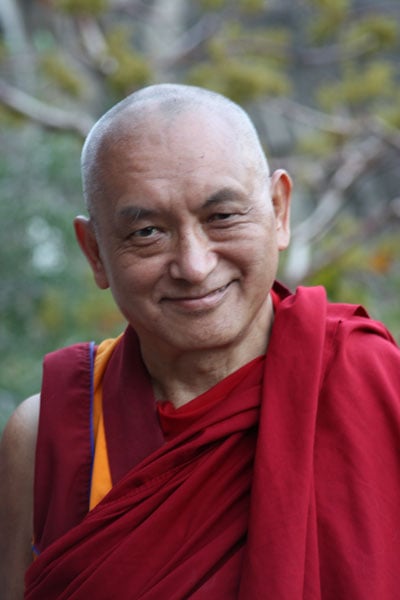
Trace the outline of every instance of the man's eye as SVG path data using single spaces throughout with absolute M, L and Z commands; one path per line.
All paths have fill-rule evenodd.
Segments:
M 234 216 L 234 213 L 215 213 L 209 217 L 209 221 L 211 222 L 216 221 L 226 220 Z
M 148 226 L 143 228 L 142 228 L 132 233 L 133 237 L 142 238 L 146 238 L 150 237 L 154 235 L 159 231 L 157 227 L 153 226 Z

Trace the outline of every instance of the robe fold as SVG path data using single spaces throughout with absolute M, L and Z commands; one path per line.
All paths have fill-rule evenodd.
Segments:
M 26 574 L 26 599 L 114 599 L 277 600 L 391 600 L 399 597 L 400 537 L 400 351 L 383 326 L 369 319 L 361 307 L 328 304 L 323 288 L 299 288 L 293 296 L 279 290 L 282 298 L 277 309 L 266 356 L 243 367 L 237 381 L 220 400 L 189 418 L 185 413 L 161 408 L 160 420 L 167 438 L 119 479 L 105 498 L 74 525 L 48 544 Z

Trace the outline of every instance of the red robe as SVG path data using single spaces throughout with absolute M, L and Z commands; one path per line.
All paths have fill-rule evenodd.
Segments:
M 328 305 L 322 288 L 300 288 L 295 295 L 284 298 L 278 306 L 265 361 L 255 360 L 229 394 L 195 419 L 189 419 L 185 428 L 145 457 L 120 480 L 102 502 L 70 530 L 48 546 L 28 570 L 26 598 L 31 599 L 184 599 L 218 599 L 391 600 L 397 597 L 400 562 L 400 352 L 384 327 L 368 319 L 362 309 L 344 305 Z

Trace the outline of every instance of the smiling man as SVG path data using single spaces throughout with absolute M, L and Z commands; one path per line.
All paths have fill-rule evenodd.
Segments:
M 360 307 L 328 304 L 323 288 L 299 288 L 294 295 L 275 282 L 279 252 L 288 246 L 291 178 L 282 169 L 271 173 L 249 116 L 228 99 L 206 90 L 188 86 L 156 85 L 136 92 L 110 110 L 92 129 L 83 149 L 82 170 L 88 217 L 76 217 L 74 230 L 100 289 L 109 287 L 129 326 L 119 338 L 98 344 L 76 344 L 45 357 L 42 392 L 22 403 L 10 420 L 2 440 L 0 514 L 3 588 L 8 600 L 23 598 L 23 579 L 26 568 L 26 599 L 237 599 L 387 599 L 396 597 L 400 554 L 399 521 L 400 352 L 388 332 Z M 36 560 L 32 563 L 31 539 Z
M 269 295 L 276 272 L 278 251 L 288 244 L 290 180 L 285 171 L 278 171 L 270 179 L 267 165 L 252 126 L 237 107 L 226 102 L 218 104 L 211 94 L 186 89 L 184 99 L 174 102 L 168 97 L 172 93 L 169 87 L 149 90 L 105 117 L 89 137 L 83 155 L 84 171 L 87 175 L 86 192 L 92 219 L 78 218 L 75 223 L 78 239 L 93 269 L 99 287 L 110 286 L 119 307 L 140 338 L 142 355 L 151 374 L 157 395 L 178 405 L 184 404 L 251 359 L 265 352 L 272 316 L 272 306 Z M 102 187 L 102 197 L 96 201 L 93 186 Z M 242 132 L 242 141 L 235 143 L 238 132 Z M 101 174 L 93 183 L 94 173 Z

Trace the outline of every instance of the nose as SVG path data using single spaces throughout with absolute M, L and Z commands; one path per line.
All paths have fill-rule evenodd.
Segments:
M 217 262 L 217 255 L 212 248 L 212 243 L 203 231 L 198 231 L 190 230 L 181 234 L 178 240 L 174 251 L 174 255 L 169 266 L 170 276 L 175 279 L 181 279 L 193 284 L 197 284 L 203 282 L 216 266 Z

